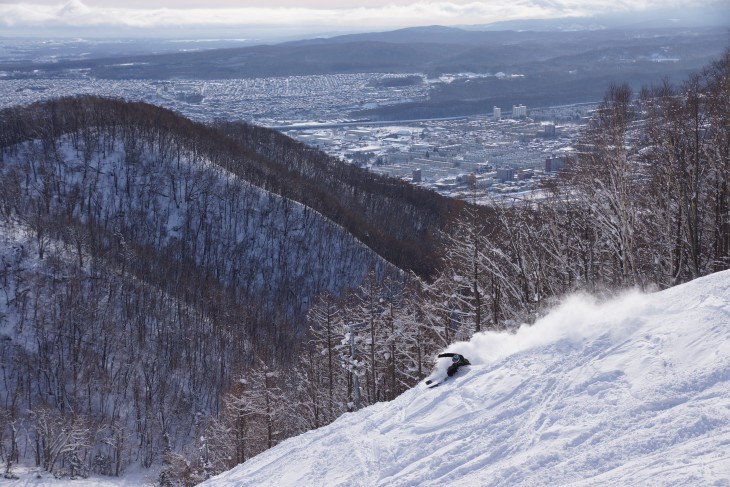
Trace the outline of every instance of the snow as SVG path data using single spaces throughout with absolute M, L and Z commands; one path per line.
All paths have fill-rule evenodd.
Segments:
M 474 365 L 461 368 L 455 376 L 432 390 L 421 384 L 388 403 L 382 403 L 345 415 L 330 425 L 294 438 L 203 484 L 208 487 L 324 485 L 333 486 L 421 486 L 452 484 L 475 486 L 521 486 L 730 485 L 730 270 L 655 294 L 631 292 L 605 303 L 586 296 L 572 296 L 532 326 L 524 326 L 514 334 L 483 332 L 468 342 L 455 344 L 447 350 L 464 354 Z
M 153 487 L 157 485 L 157 471 L 138 467 L 134 470 L 125 472 L 122 477 L 111 477 L 96 475 L 92 475 L 87 478 L 78 477 L 73 479 L 67 478 L 56 478 L 50 473 L 37 468 L 31 468 L 17 465 L 12 471 L 17 478 L 12 480 L 4 479 L 0 480 L 0 485 L 16 487 L 61 487 L 70 485 L 74 487 Z

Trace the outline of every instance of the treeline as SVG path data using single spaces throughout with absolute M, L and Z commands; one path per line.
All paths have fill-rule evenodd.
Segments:
M 625 85 L 611 86 L 582 137 L 576 153 L 558 180 L 543 190 L 542 198 L 522 201 L 494 201 L 492 213 L 471 205 L 463 209 L 453 232 L 445 237 L 445 264 L 433 278 L 425 281 L 412 274 L 408 280 L 379 279 L 371 273 L 361 286 L 344 296 L 320 295 L 309 310 L 310 334 L 292 372 L 261 366 L 244 372 L 226 396 L 224 411 L 207 432 L 205 453 L 198 475 L 223 471 L 297 432 L 327 424 L 346 411 L 392 398 L 418 383 L 430 372 L 435 354 L 450 344 L 486 329 L 511 329 L 522 323 L 531 323 L 563 296 L 580 290 L 602 295 L 632 287 L 648 290 L 666 288 L 730 266 L 730 51 L 722 59 L 677 87 L 667 82 L 635 94 Z
M 730 55 L 726 52 L 723 58 L 677 87 L 667 82 L 633 93 L 627 85 L 611 85 L 584 132 L 565 171 L 537 198 L 494 205 L 497 214 L 485 225 L 476 212 L 466 209 L 447 251 L 448 266 L 434 282 L 448 291 L 463 283 L 466 297 L 461 300 L 475 330 L 504 325 L 505 321 L 532 322 L 554 298 L 579 289 L 598 294 L 634 286 L 644 290 L 669 287 L 713 272 L 727 269 L 730 264 Z

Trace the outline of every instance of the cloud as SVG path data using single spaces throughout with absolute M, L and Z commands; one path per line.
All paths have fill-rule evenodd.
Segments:
M 63 4 L 58 7 L 58 14 L 60 17 L 71 18 L 82 16 L 87 16 L 93 13 L 95 10 L 85 5 L 81 0 L 69 0 Z
M 311 25 L 324 26 L 345 25 L 361 27 L 392 27 L 412 25 L 443 24 L 473 24 L 520 18 L 545 18 L 569 15 L 589 15 L 606 10 L 606 0 L 496 0 L 468 3 L 420 1 L 382 6 L 345 6 L 339 8 L 277 7 L 206 8 L 153 8 L 92 7 L 79 0 L 69 0 L 61 4 L 49 5 L 18 3 L 0 5 L 0 25 L 11 26 L 100 26 L 105 25 L 136 28 L 206 26 L 256 25 L 263 26 L 300 26 Z M 617 0 L 611 3 L 613 11 L 630 10 L 642 5 L 666 5 L 665 0 Z

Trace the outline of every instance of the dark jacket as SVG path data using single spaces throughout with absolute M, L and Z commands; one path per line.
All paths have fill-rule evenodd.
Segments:
M 446 353 L 439 354 L 438 358 L 452 358 L 452 363 L 447 370 L 447 375 L 450 377 L 454 375 L 458 369 L 460 367 L 464 365 L 471 365 L 469 361 L 462 355 L 448 352 Z

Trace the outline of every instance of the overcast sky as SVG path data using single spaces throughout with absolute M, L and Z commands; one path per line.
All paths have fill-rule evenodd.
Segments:
M 277 32 L 306 33 L 380 30 L 421 25 L 466 25 L 483 24 L 504 20 L 628 13 L 658 8 L 683 8 L 711 3 L 724 4 L 730 0 L 488 0 L 481 1 L 465 0 L 432 1 L 428 0 L 304 0 L 44 0 L 0 0 L 0 35 L 28 35 L 62 31 L 82 35 L 92 32 L 111 36 L 143 32 L 180 32 L 183 36 L 186 31 L 237 32 L 244 37 L 247 32 Z

